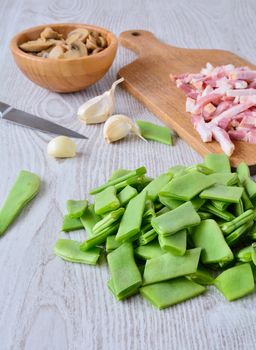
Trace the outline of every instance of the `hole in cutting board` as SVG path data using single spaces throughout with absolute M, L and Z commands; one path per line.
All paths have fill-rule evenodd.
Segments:
M 138 32 L 132 32 L 131 34 L 134 36 L 139 36 L 142 35 Z

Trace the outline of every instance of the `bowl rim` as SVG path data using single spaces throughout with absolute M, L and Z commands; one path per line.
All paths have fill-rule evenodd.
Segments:
M 105 55 L 112 50 L 117 48 L 118 44 L 118 40 L 115 34 L 108 30 L 102 27 L 83 23 L 67 22 L 65 23 L 53 23 L 40 25 L 28 28 L 24 30 L 17 33 L 11 40 L 9 45 L 12 53 L 23 57 L 27 59 L 34 60 L 38 62 L 50 63 L 55 62 L 66 62 L 86 60 L 91 60 L 97 56 L 98 58 Z M 52 59 L 40 57 L 27 53 L 20 49 L 18 45 L 18 41 L 21 36 L 25 34 L 30 33 L 43 28 L 50 27 L 57 29 L 59 27 L 64 27 L 62 26 L 73 27 L 81 27 L 94 30 L 102 32 L 106 35 L 110 35 L 110 44 L 103 50 L 93 55 L 73 58 L 67 58 L 63 59 L 59 58 Z

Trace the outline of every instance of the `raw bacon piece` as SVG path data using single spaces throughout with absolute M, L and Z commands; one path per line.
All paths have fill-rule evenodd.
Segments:
M 205 122 L 203 117 L 200 115 L 193 115 L 192 117 L 192 121 L 195 129 L 196 129 L 200 136 L 203 142 L 211 142 L 212 140 L 212 132 L 208 126 Z
M 214 138 L 220 145 L 223 151 L 229 156 L 231 156 L 235 148 L 235 147 L 230 138 L 228 133 L 224 130 L 217 126 L 214 126 L 212 129 L 212 133 Z

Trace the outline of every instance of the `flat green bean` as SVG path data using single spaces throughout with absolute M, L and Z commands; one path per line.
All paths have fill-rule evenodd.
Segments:
M 165 251 L 161 249 L 158 242 L 150 242 L 149 244 L 145 245 L 141 245 L 136 248 L 135 249 L 134 251 L 135 255 L 141 259 L 146 260 L 151 259 L 157 257 L 166 253 Z
M 144 121 L 140 120 L 135 121 L 139 127 L 142 136 L 146 139 L 156 141 L 164 144 L 171 145 L 173 144 L 171 131 L 169 128 Z
M 188 201 L 197 195 L 202 191 L 211 186 L 216 182 L 207 175 L 205 175 L 197 171 L 192 172 L 187 174 L 173 179 L 165 186 L 162 189 L 159 193 L 160 196 L 165 196 L 179 200 Z
M 224 296 L 227 300 L 232 301 L 242 297 L 253 292 L 254 288 L 254 280 L 252 270 L 250 264 L 246 263 L 231 268 L 223 272 L 215 279 L 214 284 Z
M 92 265 L 96 265 L 97 262 L 100 256 L 101 250 L 100 248 L 93 248 L 85 252 L 81 251 L 80 248 L 80 242 L 79 242 L 72 240 L 63 239 L 59 239 L 55 244 L 54 249 L 54 253 L 58 256 L 67 261 L 71 262 L 88 264 Z
M 251 179 L 250 177 L 250 173 L 249 168 L 247 164 L 243 162 L 242 162 L 238 165 L 237 169 L 237 173 L 240 180 L 242 184 L 245 188 L 248 194 L 250 199 L 253 200 L 255 197 L 256 199 L 256 182 Z
M 197 283 L 204 285 L 211 285 L 214 283 L 214 279 L 209 271 L 202 266 L 199 266 L 196 272 L 187 276 L 186 277 L 191 280 Z
M 143 279 L 143 284 L 145 285 L 163 281 L 171 279 L 182 276 L 188 275 L 196 272 L 199 260 L 201 249 L 199 248 L 195 248 L 186 251 L 186 253 L 182 256 L 173 255 L 172 253 L 168 252 L 160 256 L 146 261 Z
M 145 206 L 145 205 L 147 194 L 146 192 L 142 192 L 139 194 L 131 200 L 130 201 L 127 206 L 123 216 L 117 233 L 116 240 L 120 242 L 122 242 L 126 240 L 131 238 L 139 233 L 141 226 L 142 218 Z
M 115 235 L 111 235 L 107 237 L 106 242 L 106 252 L 109 253 L 117 248 L 122 244 L 118 242 L 115 239 Z
M 125 209 L 124 208 L 120 208 L 116 210 L 109 213 L 102 219 L 96 223 L 93 227 L 93 235 L 95 235 L 97 234 L 119 220 L 122 216 L 124 213 Z
M 186 251 L 187 241 L 187 233 L 185 229 L 180 231 L 179 231 L 174 234 L 170 236 L 168 236 L 158 235 L 159 243 L 161 248 L 166 251 L 169 252 L 173 253 L 175 255 L 184 255 Z
M 89 237 L 93 236 L 93 228 L 97 222 L 101 221 L 101 217 L 97 215 L 96 214 L 94 210 L 94 206 L 93 204 L 88 206 L 85 212 L 80 219 L 83 226 L 87 232 L 88 236 Z
M 238 177 L 236 173 L 230 173 L 232 172 L 224 173 L 220 172 L 218 173 L 214 173 L 209 175 L 210 178 L 218 184 L 222 185 L 231 186 L 236 185 L 238 181 Z
M 229 203 L 216 200 L 212 200 L 211 202 L 214 207 L 220 210 L 226 210 L 229 205 L 231 204 Z
M 202 192 L 201 191 L 200 198 L 215 200 L 218 200 L 223 202 L 232 203 L 238 203 L 241 197 L 244 190 L 243 188 L 237 187 L 228 186 L 216 184 L 209 188 L 208 188 Z
M 81 218 L 72 218 L 67 214 L 66 216 L 65 214 L 63 221 L 61 230 L 65 232 L 69 232 L 71 231 L 83 229 L 84 227 L 80 219 Z
M 40 187 L 40 178 L 35 174 L 28 171 L 22 170 L 19 174 L 6 199 L 0 211 L 0 236 L 5 233 L 8 228 L 13 222 L 27 204 L 36 196 L 39 191 Z
M 202 209 L 213 214 L 218 217 L 226 221 L 230 221 L 234 219 L 235 218 L 233 214 L 227 211 L 221 210 L 218 209 L 209 203 L 206 203 Z
M 142 234 L 139 238 L 139 245 L 145 245 L 152 241 L 157 237 L 157 233 L 154 229 L 150 229 L 150 230 Z
M 119 200 L 121 206 L 125 206 L 128 202 L 138 194 L 137 190 L 129 185 L 128 185 L 120 191 L 117 196 Z
M 138 292 L 138 289 L 133 290 L 133 288 L 130 292 L 130 290 L 126 293 L 122 293 L 122 295 L 120 296 L 117 295 L 115 290 L 113 281 L 111 278 L 107 283 L 107 285 L 109 289 L 116 299 L 117 301 L 121 301 L 130 297 L 134 295 Z
M 148 199 L 152 200 L 153 201 L 157 200 L 158 196 L 158 194 L 165 185 L 172 179 L 172 175 L 168 173 L 165 174 L 162 174 L 149 183 L 149 184 L 142 190 L 147 192 Z
M 125 241 L 122 245 L 112 252 L 108 254 L 107 258 L 113 284 L 113 288 L 117 297 L 121 298 L 128 293 L 135 291 L 139 288 L 142 283 L 142 280 L 140 272 L 135 262 L 133 254 L 133 248 L 131 243 Z
M 229 158 L 224 154 L 207 154 L 204 158 L 204 165 L 209 168 L 215 171 L 216 172 L 226 173 L 231 172 L 231 168 Z
M 116 190 L 114 186 L 110 186 L 95 195 L 94 202 L 94 209 L 96 214 L 98 215 L 102 215 L 110 211 L 118 209 L 120 207 L 120 203 L 116 195 Z
M 235 255 L 237 260 L 243 262 L 250 262 L 252 261 L 252 257 L 253 247 L 254 246 L 250 245 L 243 248 L 238 251 L 237 251 Z
M 248 232 L 253 225 L 253 220 L 252 220 L 248 222 L 239 227 L 227 236 L 226 235 L 226 240 L 229 246 L 231 246 L 231 247 L 237 244 L 241 239 L 245 237 Z
M 185 228 L 199 224 L 201 220 L 200 217 L 195 210 L 191 202 L 186 202 L 177 208 L 166 213 L 156 217 L 152 219 L 151 223 L 153 227 L 158 234 L 164 235 L 168 235 L 173 234 Z
M 227 262 L 232 261 L 234 257 L 232 252 L 225 240 L 221 230 L 216 222 L 211 219 L 203 220 L 199 225 L 194 228 L 192 233 L 192 237 L 195 247 L 198 247 L 202 249 L 201 260 L 203 264 L 209 264 L 223 262 Z
M 80 218 L 83 214 L 87 208 L 88 205 L 88 201 L 86 200 L 68 200 L 66 206 L 67 204 L 67 208 L 68 214 L 71 218 Z
M 184 277 L 180 277 L 170 281 L 158 283 L 147 286 L 143 286 L 140 290 L 141 295 L 146 299 L 152 304 L 159 309 L 162 309 L 179 303 L 197 296 L 205 291 L 205 287 L 198 284 Z
M 232 220 L 232 221 L 225 223 L 222 225 L 221 226 L 222 231 L 227 235 L 236 229 L 254 218 L 255 215 L 253 210 L 251 209 L 250 209 L 246 211 L 239 216 Z

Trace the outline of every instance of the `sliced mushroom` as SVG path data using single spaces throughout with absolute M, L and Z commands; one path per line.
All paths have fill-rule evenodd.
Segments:
M 55 31 L 50 27 L 46 27 L 41 33 L 40 35 L 41 39 L 45 41 L 45 40 L 50 39 L 61 39 L 63 35 Z
M 71 45 L 71 49 L 64 53 L 64 58 L 75 58 L 79 57 L 86 56 L 88 55 L 88 51 L 84 43 L 80 41 L 76 41 Z
M 105 38 L 103 36 L 99 36 L 97 39 L 97 42 L 98 46 L 102 47 L 100 48 L 105 48 L 107 46 L 107 42 Z
M 73 43 L 74 41 L 81 40 L 79 41 L 85 42 L 87 38 L 89 35 L 89 31 L 87 29 L 83 28 L 77 28 L 69 33 L 66 40 L 67 43 Z M 71 37 L 74 36 L 75 36 L 76 39 L 75 40 Z
M 27 52 L 40 52 L 40 51 L 48 49 L 49 47 L 53 46 L 53 43 L 50 41 L 44 41 L 41 39 L 36 39 L 38 40 L 29 41 L 24 43 L 18 46 L 24 51 Z
M 93 38 L 97 39 L 99 37 L 100 33 L 95 31 L 91 31 L 93 32 L 90 32 L 90 34 Z
M 52 49 L 48 55 L 48 58 L 59 59 L 59 58 L 63 58 L 64 56 L 64 48 L 62 46 L 58 45 L 53 48 Z
M 96 41 L 93 37 L 91 41 L 91 38 L 88 38 L 86 41 L 86 45 L 87 49 L 92 50 L 96 49 L 97 47 Z

